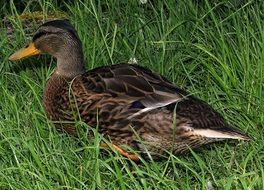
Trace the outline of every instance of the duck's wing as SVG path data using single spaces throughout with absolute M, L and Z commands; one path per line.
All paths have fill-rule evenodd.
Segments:
M 83 75 L 82 80 L 82 84 L 84 84 L 84 88 L 89 91 L 92 91 L 99 94 L 102 93 L 106 93 L 111 94 L 112 97 L 116 99 L 122 99 L 127 101 L 127 104 L 131 104 L 131 108 L 141 108 L 139 112 L 135 113 L 129 117 L 133 117 L 140 114 L 157 108 L 166 106 L 170 104 L 175 103 L 187 98 L 187 93 L 183 90 L 176 87 L 165 78 L 143 67 L 137 65 L 131 64 L 119 64 L 117 65 L 97 68 L 90 71 Z
M 97 107 L 101 108 L 102 112 L 111 112 L 111 116 L 117 123 L 128 122 L 132 120 L 135 121 L 147 115 L 152 110 L 163 107 L 170 112 L 176 109 L 178 124 L 177 126 L 178 130 L 182 130 L 184 135 L 191 136 L 197 136 L 209 139 L 224 139 L 228 138 L 239 139 L 250 139 L 247 135 L 240 131 L 230 126 L 221 115 L 205 102 L 188 94 L 188 93 L 181 89 L 176 87 L 165 78 L 147 69 L 137 65 L 125 64 L 121 64 L 117 65 L 109 66 L 94 69 L 84 74 L 78 84 L 82 84 L 83 91 L 87 91 L 87 94 L 95 96 L 99 99 Z
M 182 128 L 185 133 L 185 135 L 204 138 L 208 140 L 214 140 L 212 141 L 227 139 L 236 139 L 249 140 L 250 138 L 249 136 L 240 130 L 232 126 L 224 119 L 222 115 L 213 109 L 210 105 L 203 101 L 190 95 L 188 99 L 180 102 L 176 106 L 176 113 L 179 118 L 186 118 L 187 122 L 181 126 L 178 126 L 178 128 Z M 175 109 L 175 105 L 171 104 L 166 107 L 171 110 Z

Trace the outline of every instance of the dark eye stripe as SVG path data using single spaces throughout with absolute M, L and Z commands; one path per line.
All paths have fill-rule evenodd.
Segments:
M 44 35 L 48 33 L 43 31 L 41 32 L 39 32 L 34 35 L 32 40 L 34 41 Z
M 44 35 L 52 34 L 49 32 L 41 31 L 37 33 L 33 36 L 32 42 L 33 41 L 34 41 Z

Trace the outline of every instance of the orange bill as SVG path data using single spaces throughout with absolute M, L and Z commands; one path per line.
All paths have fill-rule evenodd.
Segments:
M 33 42 L 30 42 L 26 47 L 19 50 L 13 54 L 9 57 L 9 60 L 13 61 L 22 59 L 23 58 L 29 57 L 35 55 L 40 54 L 40 50 L 38 50 L 35 46 Z

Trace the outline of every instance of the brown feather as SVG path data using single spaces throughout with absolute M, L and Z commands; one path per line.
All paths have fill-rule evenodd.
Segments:
M 196 136 L 192 129 L 211 129 L 240 136 L 247 140 L 247 135 L 229 126 L 220 114 L 215 111 L 206 103 L 190 95 L 186 92 L 175 87 L 161 77 L 150 71 L 136 65 L 121 64 L 117 65 L 99 68 L 89 71 L 82 75 L 78 76 L 71 81 L 60 76 L 55 73 L 48 82 L 44 95 L 44 102 L 46 110 L 52 120 L 63 121 L 65 127 L 58 126 L 71 133 L 75 133 L 74 126 L 69 124 L 77 119 L 76 113 L 80 113 L 81 118 L 90 126 L 95 126 L 99 125 L 99 132 L 117 145 L 129 145 L 133 148 L 140 150 L 143 155 L 149 151 L 154 158 L 159 154 L 165 154 L 166 151 L 170 150 L 175 153 L 181 153 L 186 151 L 191 147 L 195 148 L 205 144 L 224 139 L 211 139 L 200 136 Z M 176 97 L 176 102 L 167 105 L 161 106 L 149 111 L 143 112 L 139 112 L 145 108 L 131 107 L 132 103 L 138 101 L 145 105 L 144 102 L 149 102 L 149 104 L 158 104 L 171 97 Z M 176 109 L 176 124 L 174 127 L 173 114 Z M 164 93 L 156 93 L 157 91 Z

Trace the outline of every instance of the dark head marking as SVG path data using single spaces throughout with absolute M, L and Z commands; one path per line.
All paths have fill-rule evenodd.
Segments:
M 43 27 L 47 27 L 51 26 L 49 27 L 59 28 L 65 31 L 66 31 L 71 34 L 78 38 L 77 32 L 76 31 L 73 26 L 72 26 L 68 20 L 52 20 L 54 21 L 49 21 L 41 25 L 39 28 Z M 50 32 L 43 30 L 41 30 L 34 35 L 32 40 L 34 41 L 44 35 L 55 33 L 57 32 Z
M 52 20 L 54 21 L 49 21 L 40 26 L 40 27 L 43 26 L 51 26 L 57 28 L 63 29 L 68 31 L 71 32 L 75 32 L 75 30 L 68 20 Z

